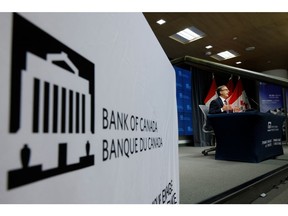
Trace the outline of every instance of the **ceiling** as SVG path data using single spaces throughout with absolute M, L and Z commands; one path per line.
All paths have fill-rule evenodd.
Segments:
M 186 56 L 190 56 L 241 68 L 259 72 L 276 69 L 288 69 L 288 13 L 220 13 L 216 12 L 212 13 L 197 12 L 193 13 L 159 13 L 150 12 L 143 13 L 157 38 L 162 47 L 169 59 L 173 59 Z M 203 38 L 187 44 L 182 44 L 168 37 L 190 26 L 194 26 L 207 35 Z M 240 55 L 234 58 L 222 61 L 215 60 L 209 55 L 207 55 L 207 51 L 210 51 L 212 55 L 226 50 L 234 50 Z M 160 19 L 164 19 L 166 23 L 162 25 L 155 23 Z M 255 49 L 250 51 L 245 50 L 249 47 L 255 47 Z M 212 44 L 213 48 L 208 50 L 205 47 Z M 235 63 L 240 60 L 242 63 L 238 65 Z

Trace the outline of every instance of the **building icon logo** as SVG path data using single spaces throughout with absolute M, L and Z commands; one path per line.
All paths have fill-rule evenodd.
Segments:
M 12 189 L 24 185 L 50 177 L 88 167 L 94 165 L 94 155 L 90 153 L 90 148 L 92 144 L 87 140 L 80 144 L 86 152 L 86 156 L 80 156 L 79 162 L 70 164 L 67 163 L 67 151 L 69 144 L 69 136 L 74 135 L 78 135 L 82 137 L 86 135 L 95 133 L 95 83 L 94 64 L 24 18 L 17 14 L 13 14 L 13 27 L 11 81 L 10 113 L 9 132 L 15 135 L 21 134 L 29 137 L 38 136 L 48 137 L 60 135 L 67 138 L 67 142 L 50 143 L 50 145 L 58 145 L 58 167 L 43 170 L 41 165 L 30 165 L 29 163 L 33 150 L 30 145 L 23 139 L 22 148 L 14 154 L 20 154 L 20 160 L 23 166 L 8 171 L 8 189 Z

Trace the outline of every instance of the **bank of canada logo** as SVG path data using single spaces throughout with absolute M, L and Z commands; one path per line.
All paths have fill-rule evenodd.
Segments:
M 267 132 L 272 132 L 279 131 L 279 129 L 278 125 L 273 125 L 272 122 L 268 121 L 267 126 Z
M 271 129 L 272 125 L 272 122 L 269 121 L 267 124 L 267 128 L 270 129 Z
M 95 133 L 95 83 L 94 64 L 24 18 L 17 14 L 13 14 L 13 29 L 12 52 L 11 77 L 10 116 L 9 132 L 12 134 L 24 134 L 28 136 L 44 136 L 59 135 L 68 136 L 74 134 L 81 136 Z M 21 167 L 8 171 L 8 189 L 10 189 L 67 172 L 73 171 L 94 165 L 94 155 L 89 153 L 91 144 L 88 139 L 84 143 L 80 143 L 86 151 L 86 155 L 81 157 L 77 163 L 67 164 L 67 151 L 69 144 L 68 142 L 54 143 L 49 143 L 53 145 L 58 145 L 58 167 L 46 170 L 42 170 L 42 165 L 37 165 L 29 166 L 29 160 L 33 151 L 27 142 L 23 141 L 21 149 L 14 154 L 20 154 Z

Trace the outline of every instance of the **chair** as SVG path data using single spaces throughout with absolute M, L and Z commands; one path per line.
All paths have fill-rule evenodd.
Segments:
M 207 120 L 207 115 L 209 111 L 209 108 L 205 105 L 199 105 L 199 107 L 201 110 L 204 116 L 204 123 L 202 129 L 203 132 L 207 134 L 211 134 L 212 135 L 211 142 L 210 144 L 214 146 L 208 149 L 203 150 L 202 153 L 202 154 L 206 156 L 209 152 L 214 151 L 216 150 L 216 146 L 215 135 L 214 131 L 211 125 L 210 126 Z

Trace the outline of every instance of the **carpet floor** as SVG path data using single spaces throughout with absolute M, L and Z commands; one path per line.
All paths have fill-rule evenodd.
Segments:
M 201 147 L 183 146 L 179 145 L 179 165 L 180 187 L 180 204 L 196 204 L 226 191 L 269 172 L 288 164 L 288 147 L 284 144 L 284 155 L 279 156 L 275 159 L 266 160 L 259 163 L 253 163 L 219 160 L 215 160 L 215 152 L 210 152 L 208 156 L 203 156 L 201 152 L 208 147 Z M 270 201 L 269 202 L 277 202 L 282 203 L 282 200 L 276 201 L 278 200 Z M 263 199 L 257 202 L 259 203 L 263 202 Z M 284 199 L 288 200 L 285 194 Z M 283 191 L 287 187 L 283 187 Z M 280 194 L 281 199 L 283 198 Z

